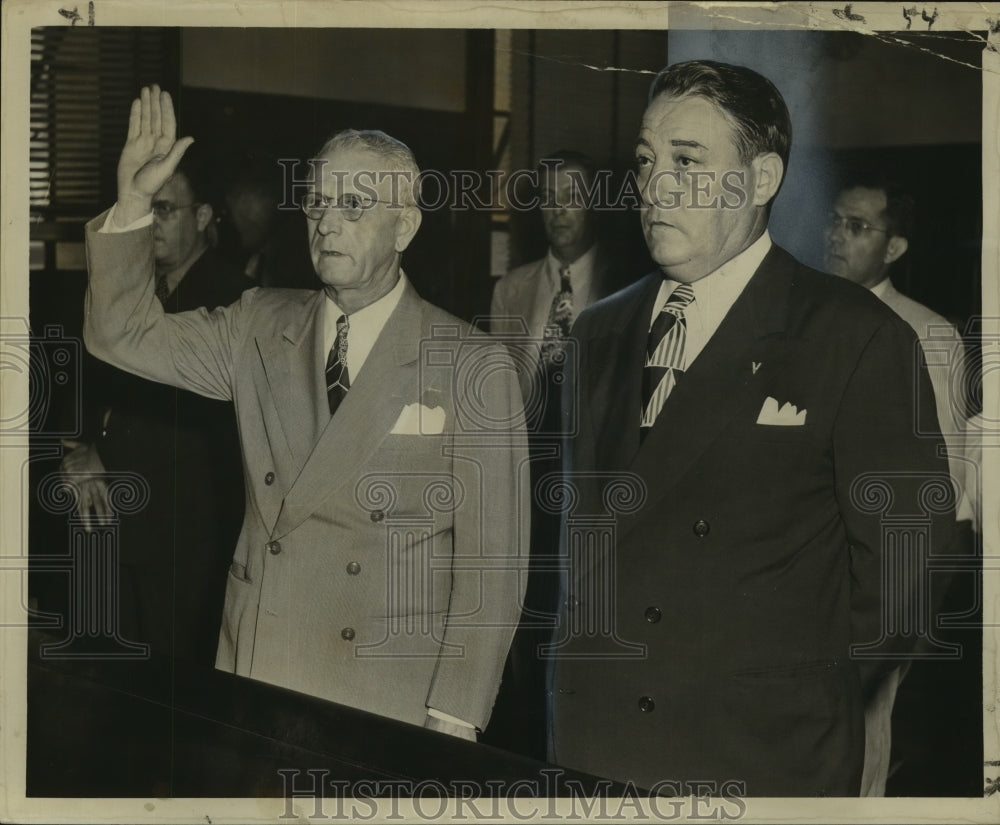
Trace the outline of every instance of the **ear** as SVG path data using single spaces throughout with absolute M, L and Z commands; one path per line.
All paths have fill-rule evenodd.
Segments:
M 213 208 L 210 204 L 204 203 L 197 208 L 195 215 L 197 227 L 199 232 L 205 232 L 214 217 L 214 212 Z
M 784 165 L 781 159 L 775 152 L 759 154 L 752 163 L 755 174 L 753 191 L 749 193 L 752 205 L 760 207 L 765 206 L 773 199 L 777 192 L 783 179 Z
M 415 206 L 405 206 L 401 210 L 397 219 L 395 231 L 396 233 L 395 250 L 401 254 L 409 245 L 420 226 L 422 221 L 422 214 L 419 208 Z
M 891 264 L 902 256 L 908 250 L 908 243 L 907 239 L 897 236 L 891 236 L 887 244 L 885 254 L 883 259 L 885 264 Z

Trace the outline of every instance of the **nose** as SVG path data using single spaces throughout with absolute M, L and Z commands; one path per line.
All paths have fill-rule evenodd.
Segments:
M 317 224 L 317 232 L 322 235 L 327 235 L 335 232 L 339 234 L 344 220 L 338 209 L 329 207 L 324 210 L 322 215 Z
M 833 215 L 827 219 L 826 225 L 824 231 L 826 239 L 831 240 L 835 239 L 840 240 L 844 238 L 846 229 L 844 220 L 837 215 Z
M 648 208 L 658 204 L 657 191 L 658 186 L 663 176 L 658 174 L 656 165 L 639 171 L 639 180 L 640 184 L 639 193 L 642 202 L 640 208 Z

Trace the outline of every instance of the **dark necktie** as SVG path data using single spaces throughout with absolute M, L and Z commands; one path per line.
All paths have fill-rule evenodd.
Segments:
M 170 293 L 166 275 L 160 275 L 156 277 L 155 288 L 155 294 L 161 303 L 161 304 L 165 306 Z
M 693 288 L 687 284 L 680 284 L 673 291 L 664 304 L 649 333 L 643 377 L 641 433 L 645 434 L 654 423 L 667 397 L 675 385 L 678 377 L 685 369 L 686 320 L 683 314 L 694 298 Z
M 562 352 L 565 338 L 569 335 L 573 320 L 573 293 L 570 277 L 570 266 L 565 266 L 560 269 L 560 287 L 558 293 L 553 297 L 545 329 L 543 335 L 544 339 L 542 344 L 541 357 L 543 364 L 550 365 Z
M 350 381 L 347 360 L 348 337 L 349 325 L 347 316 L 341 315 L 337 321 L 337 336 L 328 356 L 325 373 L 329 408 L 332 416 L 336 411 L 346 394 L 350 386 Z

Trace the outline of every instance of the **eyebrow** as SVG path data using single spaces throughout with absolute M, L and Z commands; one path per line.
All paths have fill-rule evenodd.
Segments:
M 699 141 L 690 140 L 674 139 L 670 141 L 670 146 L 675 147 L 694 148 L 704 150 L 709 148 L 698 142 Z M 635 148 L 638 149 L 641 145 L 652 150 L 652 146 L 643 138 L 641 137 L 636 140 Z
M 707 147 L 697 141 L 675 139 L 670 141 L 671 146 L 678 147 L 698 148 L 699 149 L 707 150 Z

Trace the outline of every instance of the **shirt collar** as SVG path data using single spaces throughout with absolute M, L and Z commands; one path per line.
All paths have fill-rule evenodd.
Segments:
M 883 300 L 890 286 L 891 279 L 887 277 L 869 289 L 873 294 Z
M 366 355 L 398 304 L 409 280 L 401 270 L 397 283 L 389 292 L 377 300 L 354 313 L 348 315 L 350 346 L 357 348 L 365 346 L 362 342 L 370 342 L 364 350 Z M 324 328 L 325 336 L 325 352 L 330 350 L 336 337 L 336 323 L 338 318 L 346 313 L 326 294 Z
M 569 264 L 572 284 L 577 284 L 588 279 L 593 267 L 596 250 L 595 242 L 585 253 Z M 548 270 L 554 284 L 558 285 L 560 270 L 565 266 L 555 255 L 550 247 L 546 255 Z
M 751 245 L 706 276 L 691 284 L 695 296 L 695 300 L 708 308 L 718 305 L 725 313 L 743 290 L 766 256 L 773 244 L 766 228 L 764 233 Z

